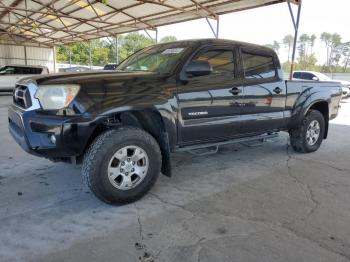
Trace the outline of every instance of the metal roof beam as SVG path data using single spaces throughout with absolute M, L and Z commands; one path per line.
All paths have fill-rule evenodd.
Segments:
M 146 22 L 141 20 L 142 19 L 136 18 L 137 17 L 131 15 L 131 14 L 125 12 L 124 9 L 118 9 L 108 4 L 104 4 L 107 6 L 117 12 L 119 12 L 129 17 L 138 22 L 143 23 L 149 27 L 149 28 L 153 28 L 154 30 L 154 26 L 153 26 L 150 24 Z M 98 2 L 102 2 L 100 1 L 95 1 Z M 108 20 L 107 18 L 106 20 Z
M 46 16 L 53 16 L 57 18 L 59 17 L 63 18 L 67 18 L 76 20 L 84 22 L 92 22 L 101 23 L 107 25 L 115 25 L 115 23 L 113 23 L 105 21 L 96 20 L 96 18 L 92 19 L 87 19 L 73 16 L 67 15 L 61 14 L 63 13 L 46 12 L 35 10 L 27 10 L 28 11 L 33 13 L 34 14 L 43 14 Z M 0 9 L 6 9 L 12 11 L 26 11 L 26 10 L 25 8 L 13 7 L 7 7 L 1 4 L 0 5 Z
M 294 39 L 293 46 L 291 63 L 290 74 L 290 79 L 291 81 L 293 77 L 294 65 L 295 57 L 297 41 L 299 28 L 300 19 L 302 3 L 302 0 L 299 0 L 297 15 L 296 20 L 295 20 L 293 11 L 292 10 L 290 4 L 290 0 L 287 0 L 288 5 L 290 10 L 290 12 L 294 26 L 295 31 L 294 34 Z
M 13 2 L 10 6 L 10 7 L 14 7 L 18 5 L 22 2 L 24 1 L 22 0 L 17 0 Z M 8 9 L 7 11 L 3 11 L 0 15 L 0 20 L 10 13 L 10 12 Z M 1 0 L 0 3 L 2 2 Z
M 83 32 L 76 32 L 69 29 L 58 29 L 52 26 L 45 24 L 41 22 L 35 21 L 30 18 L 27 19 L 30 20 L 30 24 L 27 20 L 26 23 L 20 24 L 20 26 L 23 26 L 28 28 L 23 31 L 20 32 L 23 34 L 27 33 L 25 32 L 30 32 L 37 35 L 37 36 L 32 38 L 28 38 L 29 40 L 31 39 L 35 39 L 41 37 L 45 38 L 49 38 L 55 41 L 59 39 L 49 37 L 58 32 L 63 32 L 70 35 L 68 36 L 71 37 L 79 37 L 79 35 L 85 35 L 85 33 Z M 44 29 L 51 30 L 51 32 L 44 33 L 38 34 L 37 32 L 33 32 L 32 23 L 36 23 L 40 25 L 41 29 Z M 4 22 L 2 23 L 10 26 L 9 28 L 18 26 L 18 23 L 12 23 Z M 103 35 L 96 33 L 89 33 L 92 35 L 99 37 L 105 37 L 105 35 Z M 13 12 L 12 11 L 13 14 L 18 15 L 23 17 L 25 16 L 19 13 Z M 110 31 L 105 33 L 110 34 Z M 100 30 L 103 31 L 105 30 Z
M 11 34 L 7 32 L 1 32 L 0 30 L 0 35 L 3 34 L 5 34 L 9 36 L 15 43 L 20 45 L 24 45 L 28 43 L 28 41 L 30 41 L 39 45 L 50 46 L 52 46 L 38 41 L 37 41 L 25 38 L 26 37 L 22 37 L 24 36 L 20 34 L 13 34 L 13 33 Z M 14 41 L 13 36 L 23 39 L 24 40 L 15 40 Z M 0 42 L 1 44 L 1 40 L 2 40 L 6 41 L 6 39 L 2 39 L 0 37 Z
M 46 1 L 32 0 L 28 1 L 28 8 L 21 8 L 19 4 L 24 0 L 12 0 L 14 4 L 3 4 L 3 0 L 0 0 L 0 15 L 3 19 L 7 14 L 9 18 L 15 16 L 13 20 L 8 23 L 4 23 L 2 18 L 3 24 L 8 26 L 5 30 L 11 34 L 11 29 L 24 35 L 29 40 L 34 41 L 41 37 L 48 40 L 39 43 L 46 43 L 51 46 L 54 41 L 60 43 L 65 43 L 83 40 L 83 41 L 101 37 L 140 30 L 156 30 L 157 26 L 165 25 L 169 24 L 201 18 L 211 18 L 217 20 L 217 28 L 215 29 L 211 21 L 210 25 L 215 37 L 218 37 L 219 27 L 219 14 L 245 10 L 257 7 L 275 4 L 283 2 L 287 2 L 291 12 L 291 4 L 300 4 L 301 0 L 267 0 L 261 1 L 231 0 L 220 1 L 208 0 L 201 1 L 197 0 L 189 0 L 189 3 L 180 5 L 171 4 L 165 0 L 155 0 L 121 1 L 127 5 L 121 8 L 114 7 L 112 2 L 108 3 L 101 0 L 55 0 Z M 142 8 L 148 8 L 146 4 L 153 4 L 163 8 L 158 12 L 143 13 Z M 82 16 L 74 13 L 82 8 L 94 13 L 92 17 L 87 19 Z M 119 14 L 126 16 L 124 21 L 116 23 L 109 21 L 112 17 Z M 63 32 L 68 35 L 59 38 L 51 37 L 58 32 Z M 103 9 L 103 13 L 99 13 L 98 4 L 104 4 L 107 9 Z M 90 26 L 89 30 L 81 31 L 85 29 L 79 27 L 85 24 Z M 59 8 L 55 8 L 56 2 L 63 1 Z M 294 15 L 292 19 L 295 28 L 297 22 Z M 133 13 L 133 8 L 137 8 L 139 13 Z M 235 2 L 244 3 L 236 6 Z M 69 7 L 70 11 L 63 12 Z M 52 21 L 59 22 L 51 25 Z M 84 5 L 78 2 L 84 1 Z M 35 7 L 29 3 L 35 3 Z M 32 10 L 35 8 L 39 10 Z
M 166 7 L 173 10 L 170 11 L 179 11 L 185 13 L 190 13 L 194 14 L 200 18 L 204 18 L 209 17 L 207 18 L 212 18 L 216 19 L 216 15 L 213 16 L 211 13 L 209 16 L 204 16 L 199 13 L 199 11 L 187 10 L 186 9 L 195 7 L 195 4 L 191 6 L 189 6 L 182 8 L 176 7 L 165 3 L 165 0 L 164 2 L 160 2 L 153 0 L 139 0 L 140 2 L 147 3 L 155 4 L 160 5 Z M 198 10 L 197 8 L 196 10 Z
M 197 6 L 198 6 L 210 14 L 216 19 L 218 19 L 218 15 L 210 10 L 210 9 L 204 6 L 203 4 L 199 3 L 195 0 L 191 0 L 191 2 L 192 2 Z

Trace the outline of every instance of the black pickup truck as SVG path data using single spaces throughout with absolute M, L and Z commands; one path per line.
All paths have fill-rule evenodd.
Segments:
M 15 87 L 12 104 L 9 108 L 9 130 L 16 141 L 27 152 L 56 161 L 67 161 L 82 164 L 83 177 L 94 194 L 100 199 L 110 204 L 131 202 L 143 196 L 153 186 L 160 172 L 171 177 L 170 152 L 216 146 L 225 143 L 255 139 L 280 131 L 289 131 L 291 144 L 294 150 L 306 153 L 316 151 L 327 136 L 329 120 L 337 117 L 341 93 L 341 85 L 333 82 L 299 81 L 285 81 L 276 53 L 268 48 L 236 41 L 207 39 L 175 42 L 152 46 L 137 52 L 122 63 L 113 71 L 56 74 L 21 80 Z

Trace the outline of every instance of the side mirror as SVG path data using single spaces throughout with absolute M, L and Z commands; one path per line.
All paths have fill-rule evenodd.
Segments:
M 319 78 L 315 76 L 312 78 L 312 80 L 317 81 L 319 81 Z
M 208 61 L 191 61 L 187 66 L 185 71 L 187 75 L 192 76 L 201 76 L 208 75 L 212 72 L 212 68 Z

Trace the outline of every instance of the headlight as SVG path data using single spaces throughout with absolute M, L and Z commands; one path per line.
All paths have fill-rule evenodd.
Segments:
M 60 109 L 66 107 L 70 104 L 77 94 L 81 86 L 72 84 L 73 85 L 43 85 L 39 86 L 34 96 L 39 100 L 41 105 L 43 109 L 52 110 Z

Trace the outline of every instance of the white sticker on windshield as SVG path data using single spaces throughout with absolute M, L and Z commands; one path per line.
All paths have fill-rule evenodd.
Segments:
M 164 54 L 178 54 L 184 50 L 184 48 L 170 48 L 165 50 L 161 53 Z

